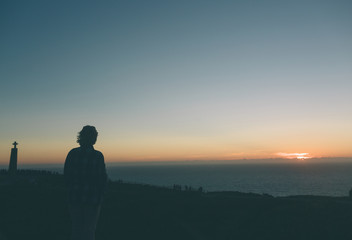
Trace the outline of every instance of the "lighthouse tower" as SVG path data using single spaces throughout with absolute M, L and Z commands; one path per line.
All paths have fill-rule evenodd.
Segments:
M 9 173 L 11 174 L 15 174 L 17 171 L 17 157 L 18 149 L 15 147 L 19 144 L 16 141 L 12 144 L 15 146 L 11 149 L 11 153 L 9 167 Z

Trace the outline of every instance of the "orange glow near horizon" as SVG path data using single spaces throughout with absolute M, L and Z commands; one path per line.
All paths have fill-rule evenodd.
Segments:
M 136 137 L 133 142 L 131 139 L 116 139 L 101 138 L 94 147 L 103 153 L 107 163 L 118 162 L 181 161 L 237 160 L 268 159 L 268 162 L 280 158 L 284 159 L 299 160 L 307 160 L 313 158 L 340 158 L 351 157 L 352 153 L 348 147 L 349 141 L 330 143 L 328 147 L 322 142 L 311 144 L 304 142 L 297 142 L 291 141 L 286 144 L 293 147 L 288 147 L 278 141 L 266 142 L 261 139 L 256 140 L 256 142 L 265 142 L 260 145 L 249 144 L 248 142 L 232 141 L 228 140 L 232 144 L 211 139 L 205 139 L 181 138 L 177 139 L 169 138 L 157 138 L 143 139 Z M 46 142 L 23 139 L 14 139 L 20 143 L 19 147 L 19 164 L 32 164 L 63 163 L 69 150 L 79 145 L 73 140 L 69 141 L 56 141 Z M 7 165 L 10 157 L 11 141 L 7 144 L 1 144 L 0 149 L 0 164 Z

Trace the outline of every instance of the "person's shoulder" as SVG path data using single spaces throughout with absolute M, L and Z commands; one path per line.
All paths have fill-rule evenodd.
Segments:
M 66 160 L 66 161 L 70 161 L 76 157 L 79 150 L 79 148 L 74 148 L 70 150 L 67 155 Z
M 104 158 L 103 154 L 101 154 L 103 153 L 97 150 L 94 150 L 96 155 L 100 157 L 100 158 Z
M 76 148 L 74 148 L 70 150 L 68 154 L 71 155 L 76 153 L 80 151 L 80 148 L 78 147 Z

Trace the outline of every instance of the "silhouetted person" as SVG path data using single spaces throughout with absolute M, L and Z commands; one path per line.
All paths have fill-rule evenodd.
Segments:
M 69 208 L 72 224 L 72 231 L 71 240 L 95 240 L 95 231 L 100 211 L 100 208 L 105 187 L 107 182 L 107 178 L 103 154 L 93 148 L 98 134 L 94 126 L 84 126 L 82 130 L 78 133 L 77 141 L 80 145 L 80 147 L 72 149 L 68 154 L 65 162 L 64 171 L 65 179 L 68 191 L 68 196 Z

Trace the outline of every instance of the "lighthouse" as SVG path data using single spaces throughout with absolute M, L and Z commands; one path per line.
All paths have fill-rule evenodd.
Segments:
M 15 174 L 17 171 L 17 160 L 18 150 L 16 146 L 19 144 L 15 141 L 13 144 L 14 146 L 11 150 L 10 160 L 9 167 L 9 173 L 11 174 Z

